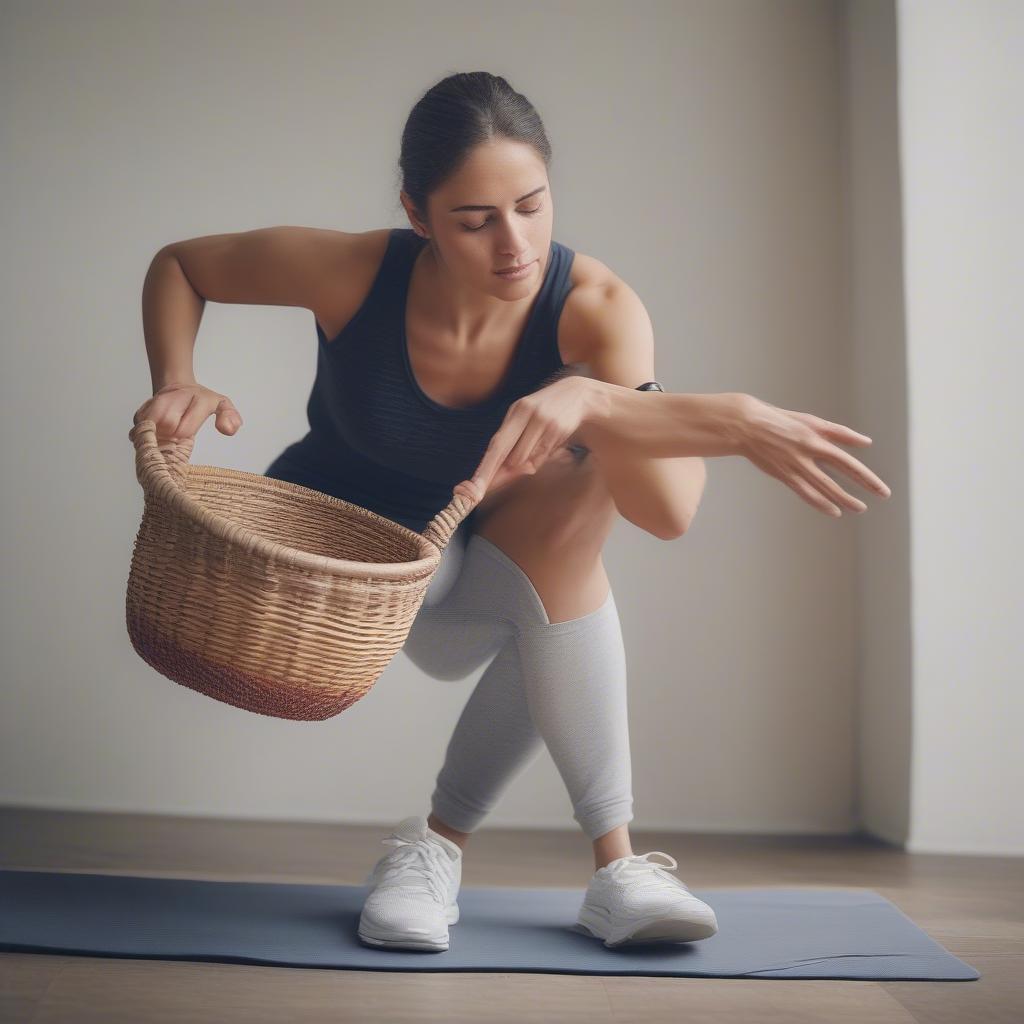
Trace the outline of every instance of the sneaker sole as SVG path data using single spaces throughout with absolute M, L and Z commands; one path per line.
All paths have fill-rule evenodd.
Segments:
M 359 930 L 358 937 L 364 943 L 379 948 L 403 949 L 421 951 L 447 951 L 449 947 L 449 941 L 430 942 L 426 940 L 420 941 L 409 939 L 380 939 L 371 937 Z
M 427 937 L 419 939 L 397 931 L 389 933 L 372 933 L 365 929 L 361 918 L 357 934 L 363 942 L 374 947 L 431 951 L 448 951 L 450 943 L 447 930 L 443 937 L 439 935 L 434 938 Z M 460 915 L 457 903 L 447 908 L 446 915 L 449 925 L 457 923 Z
M 718 932 L 717 920 L 712 916 L 687 919 L 657 915 L 631 922 L 627 932 L 612 935 L 607 913 L 584 907 L 580 912 L 577 923 L 595 937 L 603 940 L 606 947 L 613 948 L 624 944 L 661 941 L 684 942 L 694 941 L 710 937 Z

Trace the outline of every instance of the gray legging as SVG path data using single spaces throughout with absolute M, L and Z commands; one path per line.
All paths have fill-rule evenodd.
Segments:
M 458 831 L 472 832 L 492 809 L 513 778 L 533 760 L 545 742 L 570 796 L 576 821 L 591 840 L 633 819 L 628 726 L 626 661 L 618 613 L 611 591 L 602 607 L 579 618 L 552 624 L 530 579 L 510 557 L 463 522 L 447 546 L 402 651 L 430 677 L 459 681 L 493 657 L 468 699 L 449 742 L 432 798 L 432 813 Z

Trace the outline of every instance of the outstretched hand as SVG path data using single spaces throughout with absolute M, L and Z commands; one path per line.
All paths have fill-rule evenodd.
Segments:
M 808 413 L 775 407 L 750 395 L 745 395 L 741 430 L 740 453 L 765 473 L 779 480 L 798 494 L 804 501 L 828 515 L 841 516 L 840 506 L 859 513 L 866 511 L 867 505 L 849 494 L 817 465 L 815 460 L 833 464 L 862 486 L 886 499 L 892 491 L 880 478 L 855 458 L 836 445 L 841 444 L 865 447 L 872 443 L 872 439 L 845 426 Z

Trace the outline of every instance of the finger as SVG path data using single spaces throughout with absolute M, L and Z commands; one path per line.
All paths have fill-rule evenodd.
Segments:
M 839 443 L 862 446 L 867 446 L 873 443 L 871 438 L 844 425 L 827 421 L 822 421 L 823 425 L 821 429 L 830 439 Z
M 530 422 L 534 417 L 535 411 L 534 404 L 527 398 L 520 398 L 511 404 L 505 416 L 505 421 L 492 438 L 473 478 L 479 480 L 488 489 L 500 467 L 508 462 L 509 455 L 517 446 L 521 437 L 529 428 L 530 436 L 536 427 L 530 429 Z M 524 455 L 523 447 L 519 445 L 518 456 Z
M 567 455 L 572 457 L 566 446 L 571 435 L 566 433 L 555 424 L 551 424 L 542 434 L 535 445 L 528 461 L 538 471 L 545 465 L 552 462 L 559 462 Z
M 812 458 L 829 462 L 841 469 L 856 482 L 867 489 L 876 492 L 881 496 L 888 498 L 892 492 L 882 480 L 854 457 L 838 447 L 828 446 L 826 449 L 812 453 Z
M 490 483 L 486 489 L 481 483 L 472 478 L 462 481 L 454 487 L 454 492 L 462 495 L 476 504 L 480 503 L 486 494 L 501 489 L 500 473 Z
M 191 402 L 191 396 L 187 393 L 181 393 L 172 397 L 162 398 L 153 402 L 150 418 L 154 421 L 156 429 L 156 435 L 158 443 L 166 444 L 170 440 L 175 437 L 181 418 Z
M 525 475 L 529 475 L 531 472 L 529 465 L 518 469 L 512 469 L 505 464 L 501 466 L 491 479 L 488 489 L 489 494 L 501 489 L 512 481 Z
M 811 414 L 790 410 L 785 410 L 803 419 L 819 432 L 823 434 L 829 439 L 840 443 L 864 446 L 874 443 L 869 436 L 854 430 L 842 424 L 836 423 Z
M 513 468 L 506 465 L 501 466 L 491 481 L 488 492 L 492 494 L 525 477 L 534 475 L 537 471 L 536 467 L 531 461 L 522 466 Z
M 485 494 L 492 494 L 500 489 L 509 482 L 510 475 L 506 467 L 502 466 L 491 476 L 486 485 L 475 476 L 462 481 L 454 487 L 454 491 L 462 494 L 471 500 L 478 503 L 483 500 Z
M 505 460 L 505 465 L 513 470 L 523 469 L 532 464 L 535 470 L 544 459 L 549 446 L 544 443 L 550 429 L 534 419 L 529 422 L 516 443 Z
M 460 482 L 454 489 L 457 492 L 477 503 L 481 502 L 485 494 L 485 488 L 473 478 L 469 478 Z
M 785 478 L 784 482 L 809 504 L 813 507 L 833 517 L 841 517 L 841 510 L 826 499 L 813 487 L 798 476 L 790 478 Z
M 864 513 L 867 509 L 867 505 L 858 499 L 850 495 L 835 481 L 812 462 L 805 469 L 805 478 L 808 482 L 836 504 L 857 513 Z
M 482 487 L 484 494 L 489 489 L 492 478 L 506 459 L 508 454 L 516 444 L 522 431 L 522 422 L 520 418 L 514 417 L 505 423 L 492 438 L 484 455 L 472 479 Z
M 205 407 L 205 403 L 199 397 L 199 393 L 193 391 L 186 407 L 173 431 L 173 439 L 177 441 L 194 437 L 210 413 Z
M 162 399 L 159 403 L 153 398 L 149 398 L 141 404 L 134 414 L 133 421 L 135 425 L 147 419 L 153 421 L 155 426 L 159 427 L 162 414 L 165 411 Z

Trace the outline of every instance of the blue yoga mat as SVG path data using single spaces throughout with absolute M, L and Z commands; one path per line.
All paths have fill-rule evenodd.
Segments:
M 893 980 L 977 980 L 981 975 L 923 932 L 891 902 L 869 889 L 795 888 L 727 888 L 694 892 L 715 910 L 720 932 L 707 939 L 689 943 L 631 945 L 610 950 L 575 924 L 584 888 L 463 887 L 459 895 L 460 921 L 450 927 L 450 950 L 439 952 L 370 949 L 359 941 L 356 929 L 368 886 L 236 882 L 0 869 L 0 950 L 61 954 L 370 970 L 417 971 L 472 971 L 663 976 Z

